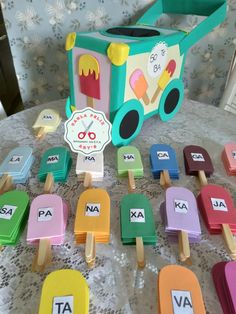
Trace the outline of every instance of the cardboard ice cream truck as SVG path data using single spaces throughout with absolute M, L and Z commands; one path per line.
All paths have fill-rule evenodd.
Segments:
M 128 145 L 139 133 L 145 120 L 154 115 L 158 114 L 163 122 L 174 117 L 179 110 L 184 97 L 184 88 L 182 79 L 186 55 L 189 48 L 224 20 L 226 13 L 226 0 L 158 0 L 148 9 L 134 26 L 112 27 L 104 30 L 80 33 L 69 33 L 66 40 L 66 48 L 68 56 L 70 95 L 66 104 L 66 113 L 68 118 L 74 110 L 81 110 L 88 106 L 98 110 L 103 111 L 112 124 L 112 141 L 115 146 Z M 176 29 L 167 29 L 156 27 L 155 23 L 163 13 L 189 15 L 200 15 L 206 18 L 191 31 L 187 32 Z

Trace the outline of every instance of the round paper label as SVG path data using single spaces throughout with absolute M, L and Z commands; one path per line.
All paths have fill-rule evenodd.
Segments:
M 167 56 L 168 48 L 166 43 L 164 42 L 159 42 L 152 50 L 149 56 L 148 63 L 148 73 L 152 78 L 157 77 L 162 73 L 165 68 L 167 60 Z
M 72 115 L 65 123 L 65 130 L 64 139 L 69 145 L 72 151 L 86 155 L 95 154 L 103 151 L 106 146 L 111 140 L 111 124 L 106 118 L 104 113 L 100 111 L 97 111 L 91 108 L 85 108 L 84 110 L 74 111 Z

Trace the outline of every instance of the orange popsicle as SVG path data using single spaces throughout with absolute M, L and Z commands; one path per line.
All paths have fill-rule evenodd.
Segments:
M 131 87 L 134 92 L 136 97 L 139 99 L 141 98 L 144 101 L 145 105 L 148 105 L 150 101 L 148 96 L 146 92 L 148 87 L 148 85 L 143 73 L 140 69 L 136 69 L 131 75 L 129 81 Z
M 95 242 L 102 243 L 108 243 L 110 238 L 110 198 L 107 192 L 103 189 L 97 189 L 93 188 L 87 190 L 82 193 L 78 201 L 74 229 L 75 236 L 77 244 L 86 243 L 85 254 L 86 262 L 90 265 L 94 263 L 95 257 Z

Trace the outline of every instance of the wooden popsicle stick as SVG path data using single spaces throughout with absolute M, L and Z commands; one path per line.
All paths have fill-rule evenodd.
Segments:
M 143 102 L 144 100 L 145 105 L 149 105 L 150 101 L 150 100 L 146 92 L 145 92 L 142 98 Z
M 95 238 L 93 233 L 92 232 L 88 232 L 86 236 L 85 253 L 85 258 L 88 265 L 89 266 L 91 267 L 94 263 L 96 257 L 95 248 Z
M 93 102 L 93 98 L 88 96 L 87 97 L 87 107 L 95 108 L 94 107 Z
M 1 177 L 0 182 L 0 192 L 1 194 L 4 193 L 4 187 L 7 181 L 9 176 L 7 175 L 9 174 L 5 174 Z
M 167 188 L 171 186 L 172 185 L 168 170 L 163 170 L 162 172 L 161 170 L 160 179 L 160 185 L 164 187 L 165 188 Z
M 90 188 L 92 185 L 92 177 L 91 173 L 87 172 L 85 172 L 84 181 L 83 185 L 84 185 L 85 188 Z
M 236 243 L 233 237 L 233 235 L 229 225 L 227 224 L 222 224 L 222 229 L 223 237 L 225 241 L 227 247 L 229 251 L 232 256 L 236 255 Z
M 37 130 L 35 135 L 37 139 L 43 139 L 46 134 L 45 128 L 43 127 L 39 127 L 41 128 L 37 128 L 39 129 Z
M 9 175 L 5 183 L 4 188 L 4 192 L 10 191 L 11 190 L 15 188 L 15 185 L 13 183 L 12 177 L 10 176 Z
M 49 257 L 48 258 L 49 251 L 50 253 L 51 247 L 50 240 L 48 239 L 40 239 L 39 242 L 38 254 L 37 261 L 37 265 L 40 266 L 45 266 L 47 262 Z
M 182 230 L 181 229 L 178 233 L 179 247 L 179 256 L 181 261 L 185 261 L 186 260 L 190 257 L 190 249 L 188 236 L 187 232 L 186 232 Z
M 198 176 L 200 183 L 201 186 L 204 186 L 208 184 L 208 182 L 204 171 L 203 170 L 199 170 L 198 172 Z
M 135 190 L 136 186 L 133 172 L 132 170 L 128 170 L 128 181 L 129 191 L 131 191 Z
M 145 259 L 144 248 L 143 241 L 142 237 L 136 237 L 136 249 L 137 261 L 138 267 L 142 269 L 143 268 L 144 268 L 146 264 Z
M 52 174 L 53 173 L 48 173 L 45 181 L 44 187 L 43 191 L 44 189 L 44 193 L 48 194 L 52 193 L 53 188 L 54 184 L 54 178 Z
M 156 100 L 158 96 L 162 89 L 158 86 L 158 87 L 155 91 L 155 92 L 152 97 L 151 99 L 151 103 L 154 103 Z

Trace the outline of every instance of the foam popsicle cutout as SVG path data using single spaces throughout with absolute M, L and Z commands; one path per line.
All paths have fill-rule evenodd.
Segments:
M 150 203 L 148 199 L 142 194 L 128 194 L 123 197 L 121 201 L 120 211 L 121 219 L 120 217 L 121 227 L 121 239 L 123 243 L 129 245 L 136 244 L 137 262 L 139 267 L 142 268 L 145 266 L 144 248 L 143 245 L 148 244 L 155 245 L 157 240 L 153 215 L 152 208 Z
M 225 144 L 224 149 L 222 153 L 222 160 L 224 164 L 225 168 L 226 171 L 229 176 L 236 176 L 236 142 L 231 142 L 233 143 L 229 143 Z
M 88 266 L 92 266 L 95 260 L 95 243 L 108 243 L 110 238 L 110 198 L 108 194 L 105 190 L 101 189 L 95 189 L 91 188 L 93 189 L 88 189 L 81 194 L 78 201 L 77 206 L 74 230 L 76 241 L 78 243 L 86 243 L 85 252 L 85 258 Z
M 154 103 L 156 100 L 160 92 L 163 91 L 169 82 L 174 73 L 176 68 L 176 64 L 175 60 L 171 59 L 167 65 L 165 70 L 164 71 L 161 75 L 159 80 L 158 81 L 157 86 L 158 84 L 157 88 L 154 93 L 151 100 L 151 103 Z
M 200 285 L 196 276 L 192 271 L 184 267 L 176 265 L 169 265 L 162 268 L 159 273 L 158 278 L 158 292 L 159 314 L 189 313 L 206 314 L 203 298 Z
M 41 181 L 45 181 L 44 189 L 44 193 L 51 193 L 53 189 L 54 180 L 56 182 L 66 182 L 71 167 L 72 161 L 70 154 L 67 148 L 63 147 L 53 147 L 49 149 L 43 154 L 38 175 L 39 180 Z
M 150 151 L 150 157 L 151 169 L 154 179 L 159 178 L 160 180 L 160 184 L 166 187 L 167 187 L 171 186 L 171 182 L 170 178 L 174 179 L 178 179 L 179 177 L 179 170 L 175 152 L 173 148 L 171 146 L 164 144 L 155 144 L 151 146 Z
M 87 54 L 83 54 L 85 55 L 80 56 L 78 66 L 79 77 L 80 85 L 80 89 L 81 93 L 87 96 L 87 106 L 93 108 L 93 98 L 100 99 L 100 68 L 99 63 L 95 57 L 91 55 Z
M 136 147 L 132 146 L 122 146 L 124 147 L 120 147 L 117 151 L 117 163 L 118 175 L 122 177 L 124 177 L 128 176 L 129 180 L 129 189 L 134 191 L 136 187 L 134 178 L 138 178 L 143 177 L 143 166 L 140 153 Z
M 148 87 L 148 85 L 143 73 L 140 69 L 135 69 L 137 70 L 134 70 L 130 77 L 129 82 L 132 89 L 135 95 L 138 99 L 142 99 L 146 106 L 147 105 L 148 105 L 150 101 L 148 96 L 146 92 Z
M 36 130 L 36 137 L 38 138 L 42 138 L 44 137 L 46 133 L 56 131 L 56 130 L 59 125 L 61 121 L 61 118 L 58 112 L 54 110 L 50 109 L 43 109 L 45 110 L 41 111 L 36 120 L 32 128 Z
M 88 285 L 85 279 L 79 271 L 76 270 L 66 269 L 55 271 L 49 274 L 44 281 L 41 296 L 39 310 L 39 314 L 65 313 L 88 314 L 89 310 L 89 290 Z
M 23 191 L 14 190 L 7 192 L 0 196 L 0 245 L 15 245 L 24 228 L 28 213 L 29 205 L 29 197 L 27 193 Z
M 178 234 L 179 244 L 179 252 L 180 260 L 184 261 L 190 257 L 190 252 L 188 234 L 193 234 L 200 235 L 201 231 L 198 213 L 197 203 L 195 198 L 192 192 L 186 188 L 178 187 L 171 187 L 166 190 L 165 214 L 166 212 L 166 224 L 165 228 L 166 232 L 169 232 Z
M 64 241 L 65 230 L 68 216 L 68 209 L 67 204 L 63 201 L 61 197 L 57 195 L 45 194 L 46 195 L 41 195 L 35 198 L 31 204 L 29 218 L 28 223 L 27 238 L 27 242 L 33 244 L 39 243 L 39 247 L 38 251 L 35 266 L 33 263 L 33 268 L 37 269 L 37 267 L 41 268 L 45 267 L 47 263 L 51 263 L 49 258 L 51 254 L 51 245 L 61 245 Z
M 207 184 L 207 178 L 205 177 L 210 177 L 211 174 L 213 174 L 214 170 L 211 159 L 207 151 L 203 148 L 199 146 L 191 145 L 190 146 L 186 146 L 183 151 L 186 174 L 191 175 L 198 176 L 201 186 L 203 186 Z
M 216 234 L 223 233 L 223 236 L 232 258 L 236 259 L 235 258 L 236 252 L 236 244 L 233 238 L 232 233 L 236 233 L 236 210 L 231 197 L 228 191 L 221 186 L 215 185 L 208 185 L 201 188 L 200 193 L 197 198 L 199 208 L 203 217 L 205 223 L 210 233 Z
M 91 187 L 92 183 L 92 181 L 102 181 L 104 176 L 104 158 L 103 153 L 99 153 L 99 154 L 87 156 L 80 154 L 77 155 L 76 172 L 78 176 L 79 181 L 84 181 L 84 186 L 87 187 Z
M 17 147 L 9 152 L 9 153 L 5 158 L 1 164 L 0 167 L 0 174 L 2 177 L 0 181 L 0 192 L 2 193 L 13 187 L 13 182 L 18 183 L 25 183 L 29 175 L 29 172 L 31 167 L 34 160 L 34 158 L 32 154 L 32 149 L 29 147 Z

